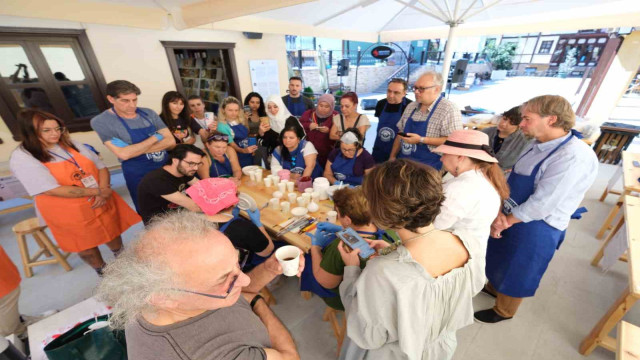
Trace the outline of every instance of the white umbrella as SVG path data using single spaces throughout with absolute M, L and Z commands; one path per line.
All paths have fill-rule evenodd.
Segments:
M 317 56 L 316 63 L 318 67 L 320 82 L 321 89 L 323 93 L 329 88 L 328 75 L 327 66 L 323 51 L 320 46 L 319 49 L 316 56 Z
M 495 34 L 560 31 L 640 25 L 640 0 L 571 0 L 567 1 L 549 0 L 318 0 L 221 21 L 213 23 L 214 29 L 264 32 L 335 38 L 375 42 L 379 39 L 383 42 L 400 41 L 447 37 L 447 42 L 442 70 L 443 78 L 447 78 L 457 36 L 474 36 Z

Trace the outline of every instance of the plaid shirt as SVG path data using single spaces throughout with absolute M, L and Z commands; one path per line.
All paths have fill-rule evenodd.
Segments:
M 453 131 L 463 129 L 463 125 L 461 119 L 461 113 L 454 103 L 445 98 L 442 98 L 431 118 L 427 127 L 426 134 L 418 134 L 423 136 L 436 138 L 443 137 L 448 137 Z M 403 132 L 406 123 L 414 110 L 413 119 L 414 122 L 422 122 L 426 121 L 429 114 L 433 109 L 435 101 L 428 108 L 426 113 L 421 112 L 420 108 L 421 104 L 417 102 L 412 102 L 408 104 L 397 124 L 400 132 Z M 437 147 L 428 144 L 429 149 L 432 151 Z

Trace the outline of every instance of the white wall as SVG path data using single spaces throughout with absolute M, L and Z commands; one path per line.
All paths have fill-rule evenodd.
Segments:
M 73 29 L 85 29 L 107 82 L 119 79 L 126 79 L 136 84 L 142 91 L 138 105 L 159 111 L 162 95 L 167 91 L 176 89 L 165 50 L 160 41 L 224 42 L 235 43 L 235 56 L 241 94 L 246 94 L 252 91 L 252 87 L 249 70 L 249 59 L 274 59 L 278 61 L 278 71 L 281 93 L 286 90 L 287 80 L 286 46 L 284 36 L 265 34 L 261 40 L 248 40 L 239 32 L 214 30 L 202 28 L 179 31 L 172 28 L 164 30 L 150 30 L 120 26 L 93 24 L 4 16 L 0 16 L 0 23 L 4 26 L 68 28 Z M 98 148 L 104 155 L 108 165 L 115 165 L 118 161 L 102 144 L 94 132 L 75 133 L 71 136 L 80 141 L 86 142 Z M 17 146 L 4 122 L 0 120 L 0 137 L 4 140 L 4 144 L 0 145 L 0 162 L 8 161 L 11 150 Z

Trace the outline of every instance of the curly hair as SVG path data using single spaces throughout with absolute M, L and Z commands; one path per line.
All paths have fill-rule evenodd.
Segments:
M 353 224 L 357 226 L 363 226 L 371 223 L 371 217 L 368 204 L 361 187 L 356 188 L 345 188 L 335 191 L 333 198 L 334 205 L 338 213 L 342 216 L 348 216 Z
M 445 198 L 442 186 L 442 181 L 440 173 L 431 167 L 407 159 L 399 159 L 394 161 L 386 162 L 374 168 L 365 178 L 363 184 L 363 191 L 368 202 L 372 220 L 379 228 L 404 229 L 415 232 L 420 228 L 430 225 L 440 212 L 441 206 Z

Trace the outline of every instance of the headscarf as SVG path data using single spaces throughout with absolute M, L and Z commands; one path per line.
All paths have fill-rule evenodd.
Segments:
M 271 95 L 268 99 L 266 103 L 268 109 L 268 103 L 271 102 L 275 104 L 278 108 L 278 111 L 276 115 L 273 115 L 267 108 L 267 114 L 269 118 L 270 122 L 271 129 L 278 133 L 279 133 L 284 129 L 287 118 L 292 116 L 279 95 Z
M 332 115 L 335 107 L 335 99 L 333 95 L 331 94 L 324 94 L 320 96 L 318 100 L 318 104 L 321 102 L 325 102 L 329 104 L 330 105 L 330 109 L 329 113 L 325 114 L 321 114 L 319 110 L 319 107 L 316 107 L 316 116 L 319 118 L 323 118 L 321 119 L 327 118 Z

